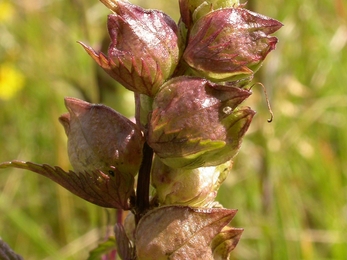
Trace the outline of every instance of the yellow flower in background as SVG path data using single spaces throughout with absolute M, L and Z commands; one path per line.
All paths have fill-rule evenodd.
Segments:
M 10 3 L 5 1 L 0 3 L 0 22 L 6 21 L 7 20 L 13 15 L 14 11 L 13 5 Z
M 25 79 L 24 75 L 19 71 L 17 70 L 13 64 L 7 63 L 2 63 L 4 64 L 0 64 L 0 99 L 4 100 L 8 100 L 15 96 L 16 93 L 22 89 L 24 85 Z

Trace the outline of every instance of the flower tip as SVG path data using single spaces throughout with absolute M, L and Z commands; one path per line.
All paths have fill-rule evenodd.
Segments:
M 65 105 L 69 112 L 72 113 L 77 116 L 89 110 L 92 106 L 91 104 L 87 102 L 76 98 L 71 97 L 67 97 L 63 100 L 65 101 Z
M 243 135 L 248 129 L 252 121 L 252 120 L 256 113 L 257 112 L 248 107 L 246 107 L 242 109 L 242 115 L 240 119 L 241 120 L 243 121 L 243 126 L 241 131 L 239 132 Z
M 272 28 L 273 26 L 273 30 L 272 34 L 273 33 L 277 31 L 282 27 L 285 25 L 277 20 L 273 19 L 273 24 Z
M 77 41 L 77 43 L 81 45 L 88 54 L 93 57 L 94 56 L 98 56 L 98 53 L 93 49 L 84 43 L 80 41 Z
M 269 38 L 269 52 L 273 50 L 275 50 L 276 46 L 277 42 L 278 44 L 278 39 L 276 37 L 273 37 Z
M 80 41 L 77 41 L 77 43 L 81 45 L 88 53 L 90 55 L 91 55 L 90 52 L 92 52 L 96 54 L 96 52 L 90 47 L 84 43 Z
M 107 71 L 111 70 L 110 64 L 109 64 L 110 62 L 106 55 L 100 52 L 95 51 L 94 49 L 88 46 L 82 42 L 78 41 L 78 42 L 84 49 L 88 54 L 90 56 L 91 56 L 96 63 L 105 70 Z
M 248 120 L 252 120 L 252 119 L 256 113 L 257 112 L 253 110 L 249 107 L 242 107 L 240 110 L 241 114 L 240 119 L 246 119 L 248 122 Z
M 62 115 L 59 118 L 59 122 L 63 125 L 65 132 L 67 136 L 69 135 L 70 125 L 70 114 L 68 113 L 66 113 Z

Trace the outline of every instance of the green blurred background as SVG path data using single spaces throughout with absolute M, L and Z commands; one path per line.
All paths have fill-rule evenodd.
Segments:
M 254 94 L 245 102 L 258 112 L 235 160 L 233 171 L 220 191 L 219 200 L 226 207 L 240 209 L 231 225 L 245 228 L 244 235 L 230 259 L 296 259 L 347 259 L 347 33 L 347 3 L 343 0 L 272 0 L 248 0 L 247 8 L 280 20 L 285 25 L 276 35 L 280 41 L 275 51 L 271 53 L 257 75 L 256 82 L 261 82 L 266 86 L 275 115 L 273 123 L 267 123 L 268 113 L 262 89 L 256 85 L 253 89 Z M 75 41 L 80 40 L 98 49 L 107 46 L 106 17 L 109 10 L 96 0 L 0 0 L 0 161 L 19 159 L 60 166 L 64 169 L 70 168 L 66 152 L 66 140 L 64 132 L 57 119 L 59 115 L 66 112 L 62 97 L 69 96 L 77 97 L 93 102 L 103 102 L 128 116 L 133 114 L 132 94 L 118 86 L 99 70 L 91 59 Z M 0 171 L 0 236 L 17 252 L 27 259 L 85 259 L 105 234 L 107 224 L 112 224 L 114 212 L 95 206 L 76 197 L 44 177 L 26 171 L 13 169 Z M 131 1 L 147 8 L 155 8 L 164 10 L 178 21 L 178 5 L 176 0 L 164 1 Z

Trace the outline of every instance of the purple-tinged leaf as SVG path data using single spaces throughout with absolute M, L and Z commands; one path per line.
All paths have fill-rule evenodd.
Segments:
M 100 171 L 77 173 L 70 171 L 66 172 L 59 167 L 55 166 L 55 167 L 45 164 L 39 164 L 15 160 L 15 161 L 0 163 L 0 168 L 16 168 L 25 169 L 42 175 L 50 179 L 59 184 L 74 194 L 90 202 L 99 206 L 111 208 L 125 209 L 125 210 L 129 209 L 129 198 L 134 195 L 133 184 L 134 186 L 134 177 L 128 174 L 123 174 L 115 169 L 115 173 L 111 175 Z

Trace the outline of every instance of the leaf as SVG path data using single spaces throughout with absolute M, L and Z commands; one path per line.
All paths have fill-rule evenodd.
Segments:
M 23 258 L 19 255 L 14 252 L 9 246 L 7 243 L 5 243 L 0 237 L 0 259 L 3 260 L 23 260 Z
M 107 240 L 99 244 L 96 248 L 89 252 L 89 256 L 88 256 L 87 260 L 100 260 L 102 255 L 104 255 L 108 253 L 112 250 L 115 250 L 116 248 L 116 239 L 113 237 L 109 237 Z
M 139 260 L 148 260 L 153 259 L 160 260 L 173 259 L 177 260 L 184 259 L 213 259 L 213 255 L 210 246 L 212 239 L 229 223 L 238 210 L 219 208 L 195 208 L 184 206 L 167 206 L 155 209 L 146 214 L 139 222 L 136 232 L 136 245 L 137 255 Z
M 78 174 L 72 171 L 66 172 L 59 167 L 55 166 L 55 167 L 45 164 L 38 164 L 34 163 L 15 160 L 8 162 L 0 163 L 0 168 L 19 168 L 28 170 L 35 172 L 48 178 L 59 184 L 74 194 L 92 203 L 103 207 L 123 209 L 129 209 L 129 199 L 133 194 L 134 178 L 128 174 L 123 174 L 115 169 L 115 172 L 110 176 L 100 171 L 88 172 L 80 173 Z

